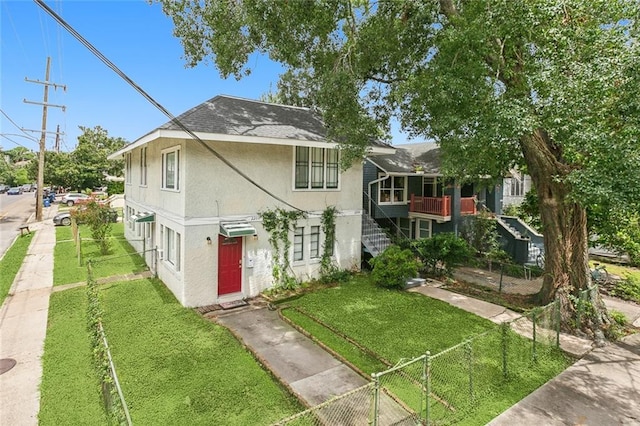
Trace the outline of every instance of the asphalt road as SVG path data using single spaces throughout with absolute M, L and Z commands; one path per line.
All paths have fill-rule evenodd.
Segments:
M 14 195 L 0 194 L 0 256 L 2 256 L 10 246 L 15 237 L 20 233 L 18 227 L 26 223 L 29 219 L 31 215 L 35 215 L 35 192 L 27 192 L 20 195 Z

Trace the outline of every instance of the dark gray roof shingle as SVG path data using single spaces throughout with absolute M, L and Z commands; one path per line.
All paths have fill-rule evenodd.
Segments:
M 219 95 L 181 114 L 177 119 L 192 131 L 196 132 L 233 135 L 316 141 L 325 141 L 326 131 L 320 116 L 310 109 L 280 105 L 251 100 Z M 182 130 L 175 122 L 169 121 L 158 129 L 175 130 Z

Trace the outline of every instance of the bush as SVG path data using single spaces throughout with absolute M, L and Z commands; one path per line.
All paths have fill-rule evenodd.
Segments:
M 385 251 L 376 257 L 372 258 L 369 262 L 373 269 L 371 276 L 376 285 L 386 288 L 403 289 L 408 278 L 416 277 L 420 266 L 420 262 L 415 257 L 414 253 L 410 250 L 406 249 L 402 250 L 399 246 L 393 245 L 388 247 Z
M 124 194 L 124 182 L 110 181 L 107 184 L 107 193 L 111 195 L 114 194 Z
M 497 229 L 497 224 L 491 213 L 487 211 L 480 211 L 477 216 L 472 216 L 466 217 L 461 227 L 460 236 L 467 242 L 469 246 L 473 248 L 479 256 L 485 256 L 500 249 L 499 236 Z
M 640 304 L 640 278 L 627 274 L 625 278 L 617 282 L 615 286 L 611 291 L 611 295 L 627 300 L 633 301 Z
M 411 244 L 413 250 L 420 259 L 424 267 L 425 273 L 434 276 L 450 275 L 454 267 L 464 263 L 469 259 L 472 254 L 472 249 L 466 241 L 452 233 L 437 234 L 430 238 L 413 241 Z
M 112 211 L 110 207 L 106 205 L 101 205 L 94 201 L 90 201 L 84 209 L 78 209 L 73 212 L 72 216 L 76 221 L 86 223 L 90 228 L 92 237 L 98 245 L 102 254 L 108 254 L 111 247 L 111 232 L 112 226 L 111 219 Z

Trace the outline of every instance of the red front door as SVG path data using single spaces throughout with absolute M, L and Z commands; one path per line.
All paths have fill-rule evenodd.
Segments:
M 219 235 L 218 268 L 218 295 L 222 295 L 239 292 L 241 291 L 242 259 L 242 241 L 241 237 L 229 238 Z

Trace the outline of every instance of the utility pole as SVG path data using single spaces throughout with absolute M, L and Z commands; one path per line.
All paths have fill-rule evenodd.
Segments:
M 58 123 L 56 130 L 56 137 L 55 141 L 54 150 L 57 154 L 58 153 L 60 152 L 60 126 Z
M 36 221 L 42 221 L 43 199 L 44 173 L 45 155 L 46 147 L 45 143 L 47 131 L 46 129 L 47 123 L 47 107 L 49 106 L 62 108 L 64 112 L 66 107 L 58 105 L 52 105 L 48 104 L 48 92 L 49 86 L 53 86 L 56 89 L 61 86 L 66 92 L 66 86 L 49 82 L 50 68 L 50 57 L 47 57 L 46 69 L 44 82 L 37 80 L 30 80 L 25 78 L 26 81 L 45 85 L 44 86 L 44 96 L 42 104 L 43 111 L 41 137 L 39 145 L 38 168 L 36 202 Z M 24 98 L 25 103 L 40 103 L 28 101 Z

